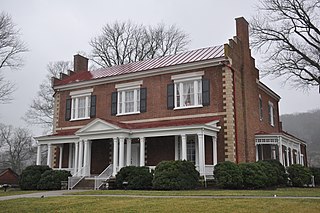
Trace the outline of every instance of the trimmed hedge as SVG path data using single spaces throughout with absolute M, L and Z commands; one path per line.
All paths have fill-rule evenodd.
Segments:
M 45 171 L 52 170 L 50 167 L 41 165 L 32 165 L 34 166 L 29 166 L 24 170 L 22 172 L 20 176 L 19 183 L 21 189 L 24 190 L 37 190 L 37 185 L 41 177 L 41 176 Z
M 242 188 L 243 181 L 242 174 L 241 170 L 238 165 L 232 162 L 226 161 L 225 162 L 221 162 L 216 165 L 215 165 L 213 174 L 215 179 L 216 185 L 221 188 L 228 189 L 238 189 Z
M 60 190 L 61 188 L 61 181 L 68 181 L 68 177 L 72 175 L 71 174 L 69 171 L 61 170 L 47 170 L 42 174 L 37 186 L 37 189 L 42 190 Z
M 176 190 L 195 189 L 199 184 L 199 174 L 195 167 L 193 163 L 189 161 L 162 161 L 156 166 L 153 181 L 153 185 L 154 189 L 163 190 Z
M 119 189 L 132 189 L 136 190 L 141 189 L 148 189 L 152 188 L 152 184 L 153 174 L 151 173 L 150 172 L 148 167 L 144 167 L 126 166 L 128 167 L 123 167 L 118 173 L 116 176 L 116 187 Z M 127 181 L 127 185 L 122 184 Z
M 302 187 L 310 183 L 312 174 L 309 168 L 303 166 L 299 164 L 293 164 L 289 166 L 287 171 L 288 171 L 291 184 L 295 187 Z
M 244 188 L 249 189 L 253 189 L 264 188 L 268 187 L 268 178 L 264 170 L 264 168 L 261 164 L 255 163 L 241 163 L 243 164 L 239 164 L 239 166 L 242 172 L 243 182 L 243 184 Z
M 275 160 L 264 160 L 256 162 L 261 165 L 264 172 L 268 178 L 266 184 L 267 187 L 271 187 L 280 186 L 286 185 L 288 181 L 288 177 L 286 173 L 285 168 L 279 161 Z
M 311 167 L 310 170 L 312 174 L 314 177 L 315 184 L 317 187 L 320 186 L 320 168 Z

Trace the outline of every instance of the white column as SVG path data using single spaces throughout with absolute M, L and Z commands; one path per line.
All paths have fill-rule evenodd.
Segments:
M 131 165 L 131 138 L 127 138 L 127 153 L 126 153 L 127 158 L 126 161 L 127 159 L 126 165 L 129 166 Z
M 175 160 L 179 160 L 179 145 L 178 136 L 175 136 Z
M 124 168 L 124 137 L 119 137 L 119 171 L 123 166 Z
M 145 166 L 145 139 L 144 137 L 140 137 L 140 166 Z
M 87 170 L 89 177 L 91 173 L 91 171 L 90 173 L 91 169 L 91 156 L 92 152 L 91 151 L 92 145 L 92 141 L 89 140 L 88 150 L 89 148 L 88 153 L 88 165 Z
M 200 154 L 199 149 L 199 144 L 197 136 L 195 139 L 195 151 L 196 155 L 195 158 L 195 162 L 196 166 L 199 166 L 199 158 Z
M 290 165 L 289 162 L 289 148 L 290 147 L 286 146 L 286 153 L 287 165 L 285 166 L 289 166 Z
M 75 142 L 75 148 L 74 152 L 75 150 L 74 155 L 74 174 L 76 174 L 78 170 L 78 161 L 79 147 L 79 142 L 77 142 L 79 141 Z
M 217 137 L 215 136 L 212 137 L 213 147 L 213 165 L 216 165 L 217 163 Z
M 73 155 L 72 148 L 73 148 L 72 143 L 69 143 L 69 147 L 68 162 L 68 168 L 72 168 L 73 164 L 72 166 L 72 153 Z
M 36 165 L 41 165 L 41 146 L 39 143 L 37 146 L 37 158 Z
M 118 138 L 114 137 L 116 138 L 113 138 L 113 175 L 114 177 L 117 173 L 118 161 Z
M 282 139 L 283 138 L 279 137 L 278 149 L 279 153 L 278 152 L 279 156 L 278 154 L 279 158 L 279 162 L 283 165 L 284 165 L 283 158 L 283 154 L 282 143 Z
M 260 145 L 256 144 L 256 161 L 259 161 L 259 146 Z
M 291 159 L 289 160 L 291 160 L 291 164 L 293 164 L 293 148 L 291 146 L 290 151 L 291 155 Z
M 61 171 L 62 166 L 63 154 L 63 145 L 60 145 L 59 148 L 59 168 Z
M 183 134 L 181 136 L 181 141 L 182 145 L 181 150 L 182 155 L 181 159 L 183 160 L 187 160 L 187 145 L 186 136 L 187 135 Z
M 82 169 L 83 165 L 83 142 L 81 139 L 79 142 L 79 149 L 78 164 L 78 172 Z M 82 176 L 82 172 L 81 171 L 79 175 Z
M 261 149 L 261 160 L 264 160 L 264 151 L 263 146 L 264 148 L 263 144 L 260 145 Z
M 198 135 L 198 139 L 199 155 L 199 169 L 200 175 L 204 175 L 205 171 L 205 152 L 204 139 L 204 135 L 201 133 L 199 133 Z
M 47 164 L 51 169 L 52 165 L 52 145 L 50 144 L 48 144 L 48 153 L 47 160 Z
M 84 168 L 82 172 L 82 176 L 86 176 L 90 175 L 88 173 L 88 158 L 89 146 L 89 142 L 88 140 L 84 140 L 84 157 L 83 164 Z

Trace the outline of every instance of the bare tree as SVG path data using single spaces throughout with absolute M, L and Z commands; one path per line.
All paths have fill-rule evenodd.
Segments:
M 89 42 L 93 49 L 92 52 L 92 60 L 100 66 L 103 67 L 110 67 L 116 65 L 124 64 L 167 55 L 174 54 L 185 49 L 189 42 L 188 35 L 179 29 L 174 25 L 166 27 L 164 24 L 160 24 L 155 27 L 139 25 L 128 22 L 117 22 L 105 25 L 102 30 L 102 35 L 95 37 Z
M 38 93 L 36 97 L 32 101 L 32 103 L 29 108 L 24 117 L 24 120 L 28 122 L 29 124 L 33 124 L 40 125 L 48 130 L 52 130 L 53 116 L 54 99 L 53 97 L 54 91 L 51 86 L 51 77 L 58 77 L 61 73 L 65 73 L 72 68 L 72 63 L 65 61 L 59 61 L 57 62 L 50 62 L 47 66 L 48 73 L 45 80 L 40 84 Z
M 276 77 L 285 76 L 285 81 L 289 81 L 293 85 L 300 88 L 307 88 L 320 85 L 320 0 L 262 0 L 258 8 L 259 12 L 252 20 L 251 24 L 253 41 L 252 42 L 253 47 L 265 54 L 267 63 L 263 70 L 265 74 L 270 74 Z
M 35 154 L 35 149 L 34 142 L 31 135 L 27 129 L 19 128 L 14 128 L 11 126 L 7 126 L 3 124 L 0 124 L 0 139 L 3 143 L 4 155 L 4 159 L 5 159 L 3 163 L 10 167 L 16 172 L 20 174 L 23 169 L 28 163 L 32 163 L 31 160 Z
M 26 45 L 20 40 L 19 36 L 19 32 L 13 22 L 11 17 L 3 11 L 0 15 L 0 69 L 8 67 L 6 68 L 16 69 L 22 66 L 23 61 L 20 55 L 27 51 Z M 2 74 L 0 72 L 0 103 L 7 103 L 12 99 L 11 95 L 14 90 L 14 85 L 10 82 L 5 80 Z

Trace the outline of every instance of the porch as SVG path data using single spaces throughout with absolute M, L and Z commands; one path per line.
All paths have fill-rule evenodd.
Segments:
M 283 132 L 279 134 L 257 134 L 255 139 L 256 151 L 256 161 L 261 160 L 278 160 L 283 166 L 287 167 L 293 164 L 300 164 L 306 166 L 305 146 L 304 142 L 287 134 Z
M 47 159 L 47 165 L 55 169 L 61 169 L 70 171 L 73 177 L 81 177 L 106 176 L 102 174 L 108 173 L 114 177 L 122 167 L 133 165 L 136 166 L 146 166 L 153 170 L 158 163 L 164 160 L 188 160 L 193 162 L 201 176 L 212 175 L 214 166 L 217 162 L 217 134 L 220 128 L 217 125 L 218 121 L 214 121 L 189 125 L 157 127 L 152 128 L 147 128 L 125 129 L 100 119 L 97 119 L 77 131 L 73 135 L 63 136 L 47 136 L 37 138 L 38 142 L 37 163 L 39 166 L 41 162 L 41 150 L 43 146 L 47 146 L 48 150 Z

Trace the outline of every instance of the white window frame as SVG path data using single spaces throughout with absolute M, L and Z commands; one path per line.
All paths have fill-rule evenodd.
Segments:
M 93 91 L 93 89 L 89 89 L 85 90 L 75 91 L 70 92 L 71 100 L 72 98 L 71 105 L 71 117 L 70 121 L 72 121 L 90 119 L 91 98 L 91 95 Z M 84 98 L 85 100 L 85 104 L 84 111 L 85 109 L 84 115 L 83 117 L 79 117 L 79 100 L 81 99 Z
M 274 127 L 275 122 L 274 119 L 274 108 L 273 103 L 269 101 L 268 105 L 270 114 L 269 113 L 270 119 L 269 117 L 270 121 L 270 125 Z
M 134 81 L 136 82 L 132 82 L 120 84 L 116 84 L 115 88 L 117 89 L 117 116 L 126 115 L 139 114 L 140 112 L 140 90 L 141 86 L 143 83 L 143 81 Z M 133 92 L 133 111 L 127 112 L 126 109 L 126 96 L 129 92 Z
M 204 74 L 204 70 L 199 72 L 189 73 L 177 75 L 172 76 L 171 78 L 174 82 L 174 109 L 183 109 L 192 108 L 203 107 L 202 102 L 202 78 Z M 184 85 L 188 83 L 193 83 L 193 96 L 194 104 L 192 105 L 182 105 L 183 101 L 183 97 Z M 178 87 L 181 94 L 180 95 L 179 99 L 178 101 L 177 92 Z M 178 105 L 179 102 L 179 107 Z

